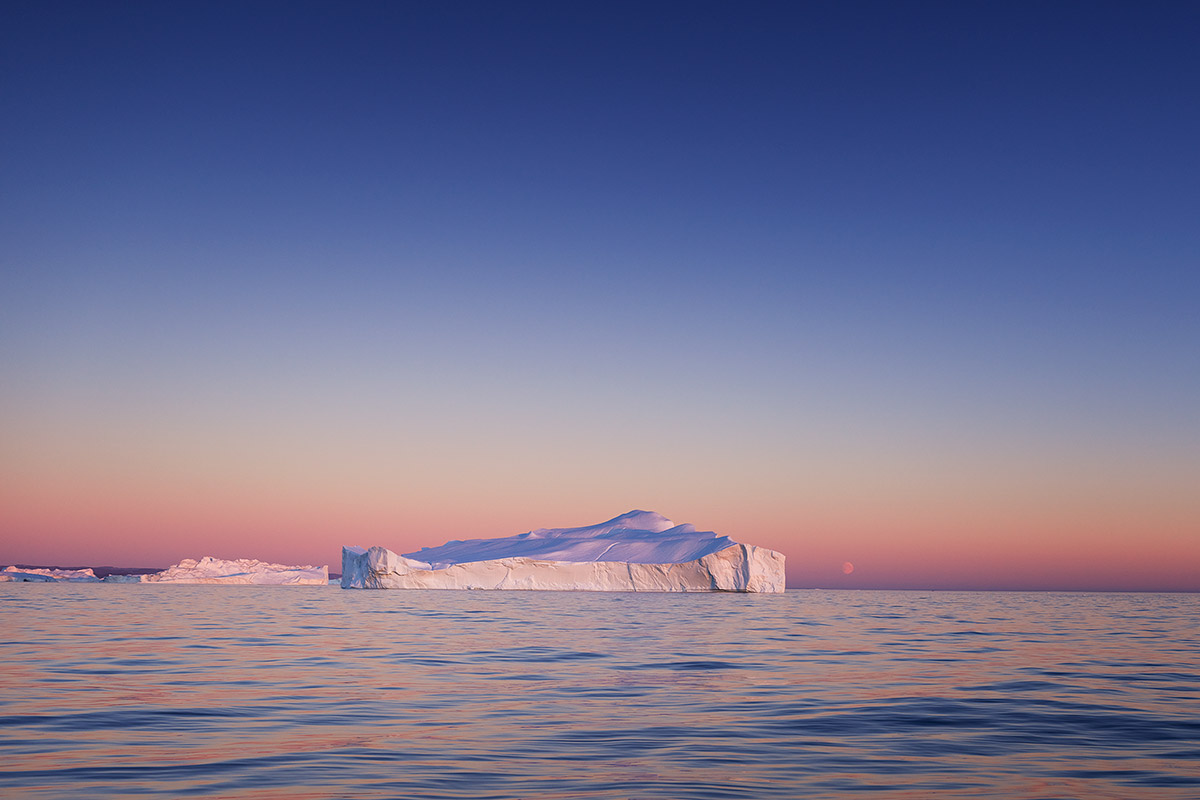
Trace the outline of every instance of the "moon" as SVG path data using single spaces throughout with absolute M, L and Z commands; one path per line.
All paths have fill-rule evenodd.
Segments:
M 841 570 L 844 574 L 848 575 L 854 572 L 854 566 L 852 562 L 847 561 L 842 564 Z

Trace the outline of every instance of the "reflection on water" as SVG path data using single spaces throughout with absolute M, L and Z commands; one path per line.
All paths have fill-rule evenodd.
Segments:
M 0 660 L 0 796 L 27 798 L 186 796 L 237 798 L 841 798 L 868 792 L 893 798 L 1194 798 L 1200 796 L 1200 595 L 791 591 L 784 595 L 687 595 L 520 592 L 347 591 L 322 587 L 0 584 L 4 628 Z

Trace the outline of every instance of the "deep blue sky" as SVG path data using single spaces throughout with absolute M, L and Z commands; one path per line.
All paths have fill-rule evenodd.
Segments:
M 88 516 L 51 519 L 35 497 L 105 496 L 118 505 L 95 530 L 205 530 L 166 488 L 143 520 L 132 487 L 149 473 L 208 487 L 210 505 L 234 508 L 222 523 L 253 540 L 279 508 L 232 503 L 230 493 L 315 496 L 330 483 L 343 505 L 373 511 L 345 527 L 416 537 L 449 503 L 480 508 L 444 526 L 527 526 L 589 524 L 641 505 L 706 528 L 747 518 L 743 539 L 765 536 L 799 562 L 869 562 L 882 545 L 934 529 L 929 549 L 954 537 L 1040 541 L 1059 524 L 1077 540 L 1095 519 L 1129 519 L 1103 535 L 1117 543 L 1158 531 L 1157 559 L 1200 519 L 1187 489 L 1200 479 L 1200 269 L 1200 11 L 1184 3 L 677 3 L 8 3 L 0 27 L 0 409 L 13 436 L 0 465 L 26 487 L 9 496 L 11 534 L 77 542 Z M 329 465 L 298 477 L 278 467 L 299 460 Z M 933 520 L 928 508 L 948 503 L 960 511 Z M 848 507 L 892 498 L 858 517 Z M 327 544 L 310 531 L 306 554 Z

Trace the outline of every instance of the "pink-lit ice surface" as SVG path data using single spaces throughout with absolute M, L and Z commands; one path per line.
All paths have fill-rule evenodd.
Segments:
M 699 531 L 689 524 L 678 525 L 654 512 L 632 511 L 601 524 L 574 528 L 540 529 L 506 538 L 453 541 L 401 555 L 381 547 L 343 547 L 343 588 L 515 589 L 615 591 L 694 591 L 779 592 L 784 590 L 784 556 L 772 550 L 738 543 L 710 531 Z

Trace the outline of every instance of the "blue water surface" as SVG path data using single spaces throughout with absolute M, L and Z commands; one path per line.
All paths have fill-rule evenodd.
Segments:
M 345 591 L 334 587 L 0 584 L 0 796 L 8 798 L 206 797 L 211 798 L 671 798 L 1188 798 L 1200 797 L 1200 595 L 800 591 L 780 595 L 426 591 Z

